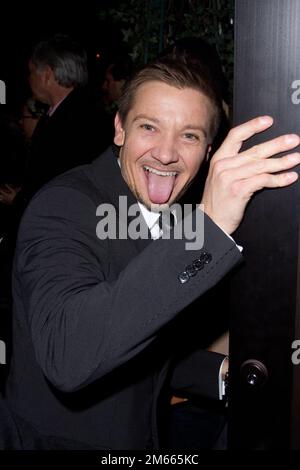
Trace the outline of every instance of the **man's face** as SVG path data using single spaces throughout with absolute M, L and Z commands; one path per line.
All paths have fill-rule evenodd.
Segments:
M 102 88 L 106 102 L 107 105 L 111 105 L 112 103 L 117 101 L 120 97 L 122 93 L 122 88 L 125 82 L 125 80 L 115 80 L 111 72 L 111 67 L 109 67 L 105 75 L 105 79 Z
M 156 205 L 164 204 L 171 205 L 180 198 L 196 175 L 202 162 L 207 154 L 210 142 L 209 131 L 213 112 L 210 100 L 203 94 L 191 88 L 179 89 L 158 81 L 152 81 L 144 84 L 137 89 L 133 103 L 124 123 L 121 123 L 118 113 L 115 122 L 115 144 L 121 146 L 120 153 L 121 168 L 122 174 L 130 189 L 138 200 L 153 210 L 160 208 Z
M 46 88 L 47 80 L 47 74 L 46 70 L 38 70 L 36 66 L 30 61 L 29 64 L 29 83 L 33 96 L 37 99 L 42 102 L 47 103 L 47 86 Z

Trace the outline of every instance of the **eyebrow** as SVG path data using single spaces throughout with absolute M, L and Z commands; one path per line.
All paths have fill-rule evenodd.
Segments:
M 183 127 L 182 131 L 189 130 L 197 130 L 203 133 L 204 136 L 207 137 L 207 133 L 206 130 L 200 125 L 188 124 Z M 135 122 L 139 120 L 144 119 L 151 121 L 157 124 L 161 123 L 160 122 L 160 120 L 156 118 L 151 117 L 145 114 L 138 114 L 133 120 L 133 122 Z
M 155 118 L 153 118 L 145 114 L 138 114 L 133 120 L 133 122 L 135 122 L 141 119 L 144 119 L 149 120 L 153 122 L 158 123 L 160 122 L 159 119 Z

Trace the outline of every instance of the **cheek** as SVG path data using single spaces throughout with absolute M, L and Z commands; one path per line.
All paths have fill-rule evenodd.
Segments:
M 198 172 L 200 167 L 201 167 L 202 162 L 204 161 L 205 155 L 200 158 L 199 157 L 199 153 L 194 155 L 193 155 L 188 158 L 183 158 L 186 171 L 189 176 L 189 178 L 194 178 Z
M 31 89 L 32 87 L 34 90 L 38 90 L 39 89 L 38 85 L 38 81 L 34 78 L 32 78 L 30 82 Z
M 142 139 L 137 136 L 126 140 L 124 147 L 125 151 L 126 159 L 129 165 L 134 165 L 138 163 L 140 159 L 144 157 L 147 153 L 151 154 L 151 145 L 144 139 Z

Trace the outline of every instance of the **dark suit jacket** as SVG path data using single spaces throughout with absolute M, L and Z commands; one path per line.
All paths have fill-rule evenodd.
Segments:
M 44 184 L 56 176 L 76 166 L 91 162 L 94 158 L 104 151 L 111 141 L 112 129 L 108 128 L 108 123 L 103 112 L 95 106 L 87 89 L 77 88 L 72 91 L 62 102 L 51 116 L 43 116 L 38 123 L 33 135 L 29 155 L 27 173 L 25 179 L 24 189 L 29 197 Z
M 87 89 L 78 88 L 73 90 L 62 102 L 50 117 L 46 115 L 40 119 L 33 135 L 31 144 L 28 154 L 28 160 L 22 180 L 22 188 L 16 197 L 11 211 L 13 215 L 9 223 L 9 237 L 14 248 L 15 236 L 22 215 L 31 197 L 45 184 L 55 177 L 79 165 L 89 163 L 107 148 L 112 139 L 113 131 L 111 124 L 103 110 L 95 105 Z
M 205 216 L 205 244 L 202 251 L 185 251 L 185 240 L 99 239 L 96 235 L 97 218 L 96 211 L 100 203 L 112 203 L 117 209 L 120 195 L 127 196 L 129 205 L 136 202 L 124 181 L 113 151 L 109 149 L 90 165 L 79 167 L 57 178 L 44 188 L 33 198 L 23 218 L 19 233 L 13 278 L 15 303 L 13 360 L 7 390 L 10 403 L 15 413 L 35 428 L 44 437 L 54 436 L 56 440 L 67 438 L 87 447 L 117 449 L 138 449 L 158 447 L 157 414 L 166 384 L 170 379 L 172 354 L 180 357 L 181 340 L 186 350 L 189 327 L 194 318 L 208 313 L 185 309 L 221 279 L 242 258 L 237 247 L 209 218 Z M 180 283 L 178 275 L 206 251 L 212 260 L 185 283 Z M 198 392 L 203 381 L 200 369 L 197 377 L 187 373 L 185 385 L 179 373 L 179 387 Z M 212 355 L 217 369 L 221 359 Z M 120 223 L 129 225 L 121 213 Z

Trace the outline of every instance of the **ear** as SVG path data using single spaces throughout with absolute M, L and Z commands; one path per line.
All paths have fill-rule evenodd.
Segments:
M 42 71 L 43 75 L 44 81 L 45 84 L 49 84 L 54 81 L 56 81 L 55 78 L 54 73 L 50 66 L 46 64 Z
M 125 132 L 122 126 L 122 124 L 119 113 L 117 111 L 114 122 L 115 130 L 114 142 L 117 146 L 121 146 L 124 144 L 125 138 Z

